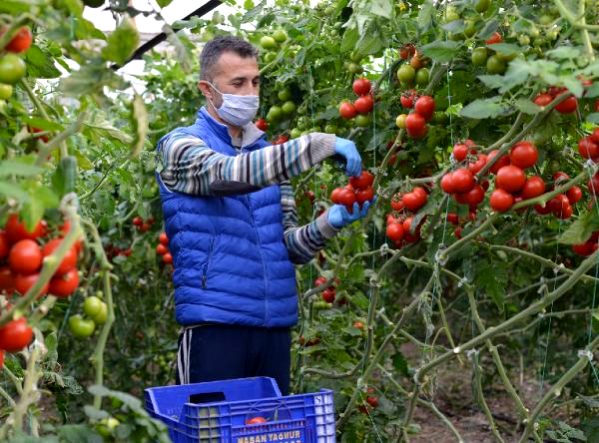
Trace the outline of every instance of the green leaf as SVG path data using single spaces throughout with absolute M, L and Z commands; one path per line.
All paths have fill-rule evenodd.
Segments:
M 23 121 L 32 127 L 40 129 L 44 131 L 64 131 L 64 126 L 59 123 L 41 118 L 37 117 L 29 117 L 27 116 L 23 118 Z
M 340 50 L 342 52 L 348 52 L 355 48 L 357 42 L 360 37 L 360 35 L 355 24 L 345 30 L 341 43 Z
M 463 32 L 465 28 L 465 21 L 461 19 L 457 20 L 454 20 L 441 26 L 442 29 L 448 32 L 456 34 Z
M 501 97 L 493 97 L 486 99 L 478 99 L 463 108 L 460 113 L 461 116 L 473 119 L 482 119 L 499 116 L 507 113 L 510 108 L 507 104 L 503 103 Z
M 490 37 L 499 27 L 499 23 L 497 19 L 493 19 L 486 22 L 484 28 L 479 31 L 477 35 L 478 37 L 482 39 L 486 39 Z
M 599 216 L 596 211 L 592 210 L 580 215 L 578 219 L 574 221 L 562 235 L 559 240 L 559 242 L 568 245 L 581 244 L 587 241 L 595 230 L 599 230 Z
M 404 375 L 405 377 L 409 377 L 409 369 L 408 363 L 406 359 L 401 352 L 397 352 L 393 357 L 393 366 L 394 366 L 396 370 L 398 370 L 400 374 Z
M 576 78 L 572 76 L 568 76 L 566 77 L 562 77 L 561 80 L 565 87 L 577 97 L 579 98 L 582 96 L 584 89 L 580 81 Z
M 43 173 L 43 168 L 34 165 L 29 163 L 25 163 L 17 159 L 8 159 L 0 162 L 0 178 L 9 176 L 13 175 L 25 177 L 29 177 L 37 175 Z
M 581 56 L 581 52 L 578 48 L 570 46 L 562 46 L 545 52 L 547 57 L 559 60 L 568 59 L 577 59 Z
M 369 305 L 369 300 L 360 292 L 352 295 L 351 300 L 352 304 L 353 304 L 362 309 L 367 309 Z
M 104 86 L 108 86 L 117 89 L 126 89 L 128 83 L 124 80 L 112 70 L 101 63 L 94 62 L 83 66 L 79 70 L 74 72 L 68 77 L 61 80 L 59 89 L 67 96 L 79 98 L 84 95 L 96 92 L 101 92 Z
M 143 99 L 137 93 L 131 103 L 132 109 L 130 118 L 133 129 L 134 137 L 131 148 L 131 158 L 138 156 L 142 149 L 146 140 L 148 128 L 148 115 Z
M 84 411 L 85 413 L 91 420 L 98 421 L 109 417 L 109 414 L 105 411 L 96 408 L 90 405 L 85 405 L 84 407 Z M 91 392 L 91 387 L 89 388 L 90 392 Z M 92 394 L 94 394 L 93 391 Z
M 430 29 L 433 23 L 433 19 L 436 11 L 434 4 L 432 0 L 426 0 L 422 5 L 417 18 L 418 27 L 421 31 L 425 32 Z
M 25 54 L 24 58 L 27 64 L 27 72 L 28 76 L 38 78 L 57 78 L 61 76 L 61 72 L 55 67 L 54 58 L 44 52 L 36 45 L 32 45 Z
M 163 8 L 169 5 L 172 1 L 173 0 L 156 0 L 158 5 L 162 8 Z
M 389 0 L 369 0 L 369 8 L 371 13 L 385 18 L 390 19 L 393 14 L 393 10 L 394 6 L 393 1 Z
M 516 108 L 523 113 L 533 115 L 538 113 L 542 111 L 542 108 L 537 105 L 533 102 L 528 99 L 523 98 L 519 98 L 514 103 Z
M 455 57 L 459 52 L 463 44 L 453 41 L 436 41 L 427 45 L 422 48 L 422 52 L 429 57 L 435 61 L 443 63 L 444 62 L 448 62 L 455 58 Z
M 487 47 L 499 53 L 507 56 L 516 55 L 522 53 L 523 49 L 519 46 L 514 44 L 502 43 L 497 43 L 495 44 L 487 45 Z
M 586 94 L 584 95 L 588 98 L 594 98 L 599 96 L 599 83 L 593 83 L 591 86 L 586 89 Z
M 103 437 L 96 432 L 95 429 L 89 426 L 80 424 L 82 425 L 63 425 L 58 428 L 58 435 L 60 438 L 61 443 L 103 443 Z
M 479 80 L 489 88 L 493 89 L 497 89 L 502 88 L 505 84 L 505 80 L 503 76 L 501 75 L 481 75 L 477 77 L 479 78 Z
M 83 134 L 89 137 L 107 138 L 113 141 L 117 141 L 124 144 L 130 144 L 133 140 L 131 136 L 110 125 L 109 121 L 101 121 L 97 122 L 94 122 L 94 124 L 86 123 L 83 126 Z
M 108 39 L 107 44 L 102 50 L 102 55 L 105 60 L 112 61 L 122 66 L 126 62 L 136 49 L 138 47 L 140 39 L 139 34 L 132 19 L 128 15 L 126 17 L 115 31 L 111 33 Z
M 507 270 L 500 262 L 493 261 L 489 258 L 476 261 L 474 280 L 474 285 L 486 295 L 488 295 L 496 305 L 500 311 L 503 311 L 505 295 L 505 283 L 508 279 Z
M 25 202 L 29 201 L 30 197 L 28 193 L 18 186 L 12 183 L 0 182 L 0 195 L 4 195 L 6 197 L 11 197 L 16 199 L 21 202 Z

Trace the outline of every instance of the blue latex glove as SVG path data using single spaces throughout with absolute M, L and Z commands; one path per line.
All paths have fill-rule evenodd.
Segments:
M 361 157 L 353 141 L 344 138 L 336 137 L 335 148 L 335 154 L 342 156 L 346 164 L 346 174 L 349 176 L 360 176 L 361 172 L 361 164 L 362 162 Z
M 376 196 L 372 201 L 365 201 L 361 209 L 356 201 L 353 206 L 353 211 L 351 214 L 344 205 L 335 204 L 330 207 L 328 211 L 328 222 L 334 227 L 340 229 L 366 216 L 370 207 L 376 202 L 377 198 Z

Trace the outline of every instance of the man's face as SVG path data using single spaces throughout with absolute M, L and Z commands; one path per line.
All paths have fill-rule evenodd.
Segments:
M 224 52 L 219 58 L 212 70 L 212 83 L 217 89 L 223 93 L 239 95 L 259 95 L 260 85 L 260 75 L 257 60 L 252 57 L 241 57 L 235 53 L 231 52 Z M 198 85 L 203 94 L 218 108 L 222 105 L 222 96 L 211 87 L 208 82 L 201 80 Z

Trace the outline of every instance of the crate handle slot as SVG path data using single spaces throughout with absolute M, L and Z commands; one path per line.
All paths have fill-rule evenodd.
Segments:
M 222 402 L 226 400 L 225 396 L 223 392 L 209 392 L 205 393 L 190 394 L 188 403 L 197 404 L 211 403 L 218 402 Z

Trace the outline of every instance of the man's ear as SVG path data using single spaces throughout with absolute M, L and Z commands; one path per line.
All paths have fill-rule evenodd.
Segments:
M 201 80 L 197 82 L 197 86 L 201 93 L 206 97 L 210 99 L 212 99 L 212 91 L 208 84 Z

